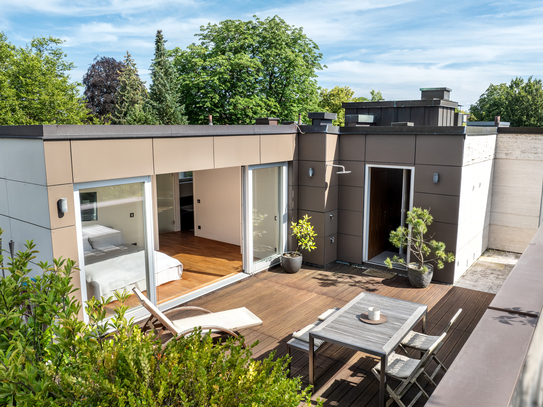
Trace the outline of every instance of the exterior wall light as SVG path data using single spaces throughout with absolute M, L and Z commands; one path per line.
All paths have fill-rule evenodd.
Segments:
M 433 176 L 433 183 L 436 184 L 439 182 L 439 173 L 434 173 Z
M 57 202 L 57 204 L 58 214 L 60 218 L 64 216 L 64 214 L 68 212 L 68 209 L 67 198 L 60 198 Z
M 313 177 L 314 173 L 314 169 L 310 167 L 308 171 L 308 173 L 309 177 Z

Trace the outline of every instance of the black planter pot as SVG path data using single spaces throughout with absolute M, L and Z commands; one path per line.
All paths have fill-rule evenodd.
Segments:
M 418 269 L 409 265 L 407 271 L 409 280 L 411 285 L 416 288 L 427 288 L 432 280 L 433 274 L 433 266 L 429 264 L 426 264 L 429 270 L 425 273 L 422 272 Z
M 286 272 L 291 274 L 296 273 L 301 269 L 303 257 L 301 253 L 297 252 L 286 252 L 281 256 L 281 260 L 282 266 L 285 271 Z M 298 256 L 289 256 L 293 254 L 298 254 Z

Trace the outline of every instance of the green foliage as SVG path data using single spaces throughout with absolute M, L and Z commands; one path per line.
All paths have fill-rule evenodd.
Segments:
M 424 273 L 428 271 L 427 263 L 436 262 L 438 270 L 444 268 L 444 262 L 453 262 L 455 258 L 453 252 L 445 253 L 445 243 L 432 239 L 428 240 L 423 237 L 428 230 L 428 226 L 432 224 L 433 218 L 427 209 L 413 207 L 407 214 L 406 223 L 408 227 L 402 226 L 398 227 L 395 231 L 391 231 L 389 240 L 395 247 L 407 249 L 407 247 L 417 260 L 411 268 L 420 271 Z M 393 259 L 387 258 L 385 263 L 390 269 L 395 264 L 406 266 L 404 259 L 398 256 L 393 256 Z M 434 254 L 434 258 L 428 259 L 432 252 Z M 411 225 L 411 232 L 408 230 Z
M 365 102 L 370 100 L 364 97 L 354 97 L 354 91 L 347 86 L 341 87 L 337 86 L 330 90 L 321 87 L 319 94 L 319 109 L 322 111 L 337 114 L 337 119 L 333 121 L 333 125 L 340 126 L 345 126 L 345 109 L 341 108 L 343 103 L 352 102 Z M 371 101 L 377 101 L 382 99 L 382 95 L 380 91 L 371 90 Z
M 296 251 L 297 252 L 301 249 L 309 251 L 316 249 L 316 245 L 314 239 L 314 237 L 318 235 L 314 232 L 313 227 L 309 221 L 310 217 L 306 214 L 302 219 L 299 219 L 297 223 L 293 222 L 291 223 L 292 235 L 296 237 L 297 242 L 297 246 Z
M 495 116 L 500 116 L 502 121 L 510 122 L 511 126 L 516 127 L 539 127 L 543 126 L 543 82 L 539 79 L 534 79 L 531 77 L 525 82 L 523 78 L 518 77 L 511 80 L 509 85 L 504 83 L 497 85 L 491 84 L 474 105 L 471 106 L 470 113 L 474 116 L 469 120 L 494 121 Z
M 149 98 L 156 118 L 159 124 L 170 125 L 180 125 L 187 124 L 187 119 L 184 115 L 184 107 L 178 103 L 178 88 L 179 88 L 177 76 L 175 69 L 166 52 L 164 38 L 161 30 L 158 30 L 156 35 L 155 44 L 155 55 L 151 67 L 151 74 L 152 82 L 150 87 Z
M 253 21 L 227 20 L 201 27 L 198 36 L 200 43 L 189 45 L 185 51 L 178 48 L 173 50 L 174 62 L 180 78 L 180 100 L 184 103 L 190 124 L 208 124 L 208 115 L 213 115 L 214 124 L 253 124 L 256 117 L 277 117 L 283 120 L 297 120 L 299 113 L 306 113 L 315 110 L 318 104 L 318 94 L 316 78 L 316 71 L 323 68 L 320 62 L 322 58 L 317 45 L 303 33 L 303 29 L 290 26 L 283 20 L 277 16 L 261 20 L 255 16 Z
M 23 48 L 16 47 L 9 43 L 7 37 L 0 31 L 0 125 L 68 124 L 83 124 L 89 121 L 93 121 L 78 90 L 79 83 L 70 82 L 69 72 L 74 68 L 73 64 L 65 60 L 66 55 L 59 46 L 63 41 L 51 37 L 47 38 L 43 37 L 33 39 L 29 45 Z
M 144 335 L 138 326 L 126 317 L 128 293 L 116 294 L 116 300 L 121 303 L 110 320 L 106 320 L 106 307 L 114 298 L 87 301 L 86 309 L 89 319 L 88 325 L 77 318 L 82 306 L 73 296 L 75 291 L 71 281 L 71 274 L 75 270 L 73 261 L 55 260 L 52 266 L 46 263 L 38 264 L 44 274 L 29 278 L 29 262 L 35 258 L 36 251 L 33 242 L 27 242 L 25 251 L 17 253 L 15 259 L 8 259 L 7 276 L 0 279 L 0 405 L 82 407 L 109 406 L 271 406 L 297 406 L 303 401 L 310 403 L 310 386 L 302 391 L 300 378 L 287 379 L 287 357 L 274 360 L 273 354 L 261 361 L 252 360 L 252 346 L 246 349 L 243 338 L 217 343 L 208 334 L 197 329 L 190 335 L 173 339 L 164 346 L 154 332 Z
M 143 81 L 139 78 L 137 67 L 129 52 L 127 52 L 124 62 L 125 67 L 119 78 L 120 85 L 117 93 L 115 109 L 111 121 L 112 124 L 121 124 L 130 125 L 137 124 L 146 125 L 159 124 L 149 103 L 148 94 Z

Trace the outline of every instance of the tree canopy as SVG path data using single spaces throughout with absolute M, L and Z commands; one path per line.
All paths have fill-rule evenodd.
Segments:
M 155 116 L 148 99 L 148 93 L 143 81 L 139 78 L 137 67 L 129 52 L 127 52 L 124 62 L 125 67 L 119 78 L 119 84 L 115 109 L 111 121 L 114 124 L 158 124 Z
M 337 119 L 333 121 L 333 124 L 337 126 L 345 126 L 345 109 L 342 108 L 342 103 L 353 102 L 361 102 L 370 101 L 370 99 L 363 97 L 355 97 L 354 92 L 350 87 L 346 86 L 342 87 L 337 86 L 330 90 L 321 87 L 319 94 L 319 109 L 323 111 L 337 114 Z M 380 91 L 371 90 L 370 93 L 371 97 L 371 101 L 376 101 L 384 99 Z
M 514 127 L 539 127 L 543 126 L 543 84 L 541 80 L 529 77 L 527 81 L 519 77 L 512 79 L 509 85 L 504 83 L 497 85 L 491 84 L 474 105 L 470 106 L 470 112 L 477 120 L 486 121 L 494 121 L 495 116 L 500 116 L 502 121 L 510 122 L 510 125 Z
M 187 119 L 184 115 L 184 106 L 178 103 L 178 86 L 177 74 L 171 61 L 168 57 L 165 47 L 165 42 L 162 31 L 158 30 L 156 35 L 155 44 L 155 55 L 151 67 L 151 76 L 152 82 L 150 86 L 149 98 L 156 118 L 160 124 L 170 125 L 183 124 L 187 124 Z
M 174 63 L 180 78 L 180 99 L 185 105 L 185 110 L 191 124 L 206 124 L 210 114 L 214 116 L 214 122 L 218 124 L 253 124 L 256 117 L 277 117 L 284 120 L 296 120 L 299 113 L 313 112 L 318 105 L 318 90 L 315 71 L 324 69 L 320 63 L 322 56 L 316 43 L 305 35 L 302 28 L 291 26 L 277 16 L 262 20 L 255 16 L 253 21 L 228 20 L 200 27 L 200 33 L 195 35 L 200 39 L 198 44 L 193 43 L 184 50 L 177 48 L 173 50 Z
M 92 63 L 83 78 L 83 85 L 85 86 L 84 95 L 87 102 L 87 108 L 90 109 L 95 116 L 105 123 L 109 122 L 115 109 L 115 105 L 117 92 L 120 85 L 119 77 L 124 68 L 124 63 L 113 58 L 104 56 L 100 58 L 97 56 Z
M 70 81 L 69 73 L 75 66 L 71 63 L 66 61 L 66 55 L 59 46 L 63 41 L 50 37 L 42 37 L 33 39 L 30 44 L 25 47 L 17 47 L 11 44 L 3 33 L 0 33 L 0 125 L 64 124 L 81 124 L 87 122 L 90 118 L 84 100 L 80 97 L 78 87 L 79 83 Z

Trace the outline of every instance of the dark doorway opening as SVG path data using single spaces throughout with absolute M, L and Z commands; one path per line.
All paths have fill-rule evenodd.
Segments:
M 370 167 L 369 223 L 368 228 L 368 261 L 375 263 L 383 263 L 386 258 L 395 255 L 402 255 L 405 259 L 405 251 L 394 247 L 389 240 L 390 232 L 401 225 L 405 225 L 405 216 L 410 204 L 411 178 L 411 169 Z

